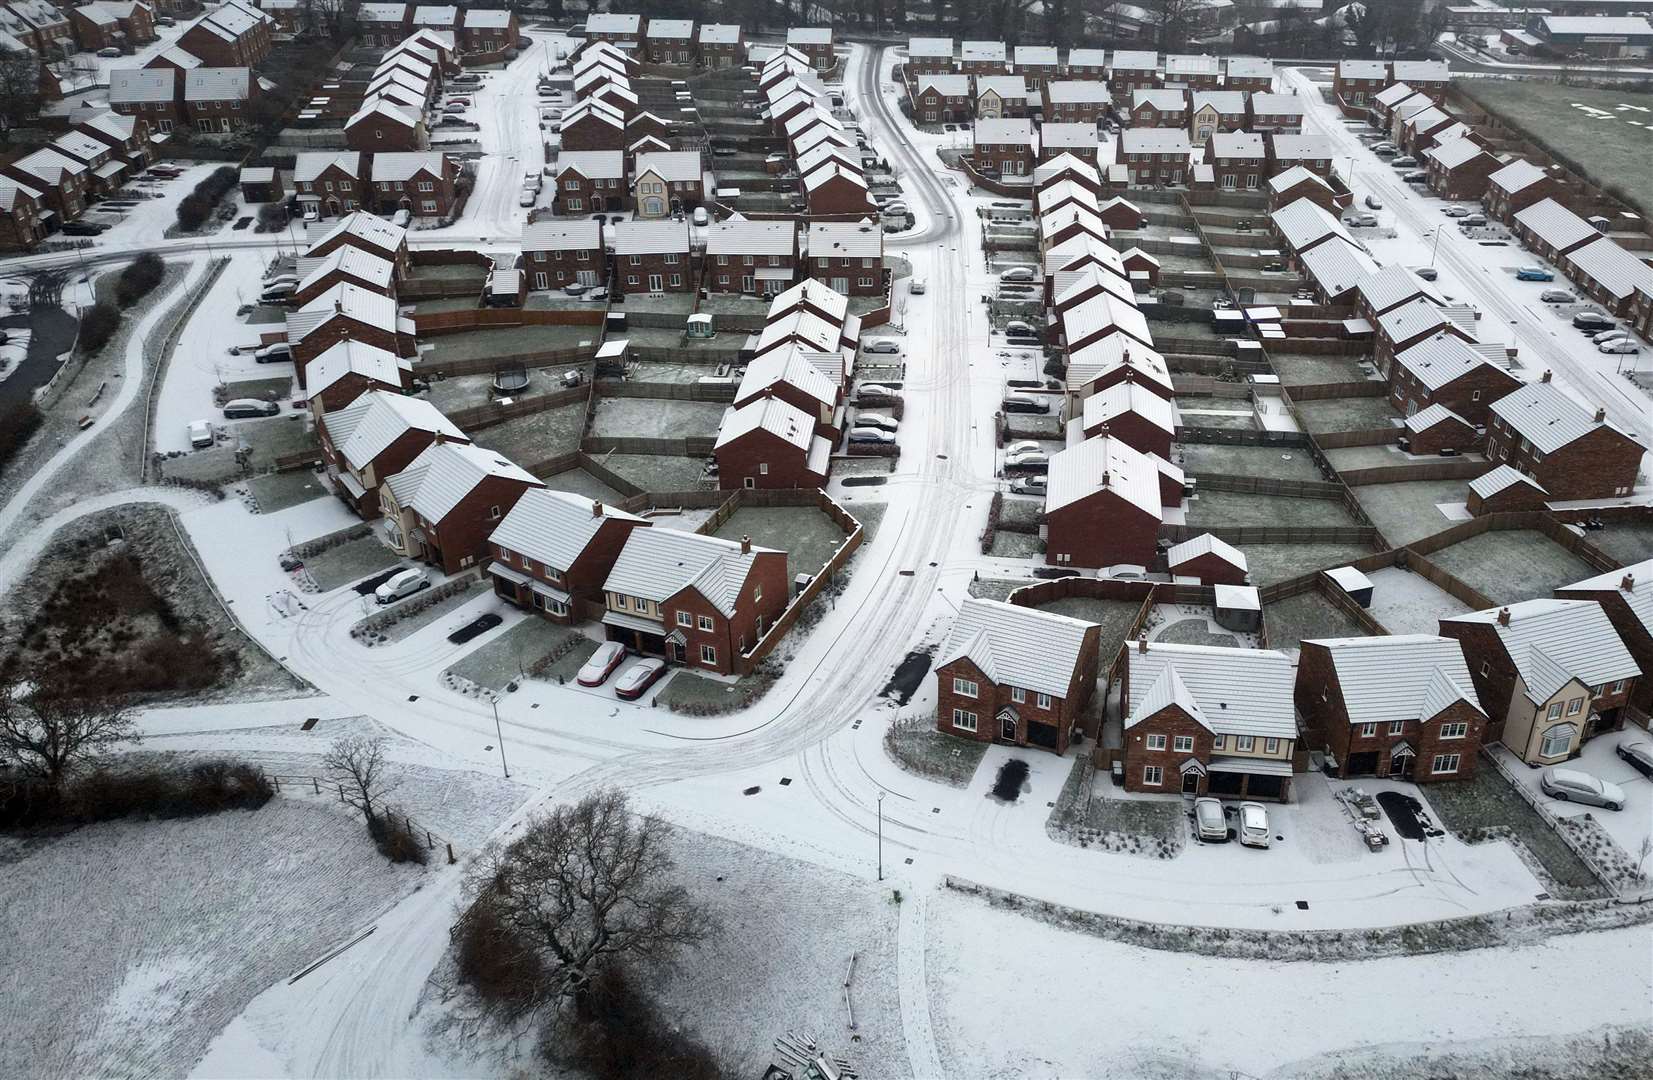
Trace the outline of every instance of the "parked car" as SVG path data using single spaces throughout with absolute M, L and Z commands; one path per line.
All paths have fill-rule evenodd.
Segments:
M 267 287 L 261 292 L 259 300 L 261 304 L 282 304 L 288 302 L 292 297 L 296 289 L 296 284 L 283 283 Z
M 98 50 L 96 55 L 101 58 L 115 58 L 123 55 L 122 50 L 114 46 L 106 46 Z
M 1195 800 L 1194 810 L 1197 838 L 1203 842 L 1225 842 L 1228 838 L 1228 828 L 1222 805 L 1218 799 L 1210 797 L 1202 797 Z
M 1595 333 L 1586 334 L 1597 346 L 1620 340 L 1631 340 L 1629 332 L 1623 329 L 1614 329 Z
M 1540 778 L 1540 786 L 1544 793 L 1560 801 L 1574 801 L 1615 811 L 1621 810 L 1625 803 L 1625 793 L 1618 786 L 1576 769 L 1557 767 L 1543 769 Z
M 1383 202 L 1375 196 L 1368 194 L 1363 201 L 1365 206 L 1371 210 L 1379 210 L 1383 209 Z
M 255 362 L 262 364 L 286 362 L 292 360 L 291 346 L 285 342 L 278 342 L 258 349 L 254 354 Z
M 531 188 L 523 188 L 519 195 L 519 206 L 524 207 L 533 207 L 537 200 L 537 192 Z
M 1572 323 L 1575 328 L 1581 330 L 1601 330 L 1613 328 L 1615 324 L 1611 318 L 1600 312 L 1594 311 L 1583 311 L 1574 315 Z
M 247 398 L 230 400 L 222 409 L 225 419 L 239 419 L 277 415 L 280 410 L 279 403 Z
M 1012 455 L 1027 452 L 1042 452 L 1044 448 L 1040 443 L 1034 440 L 1020 440 L 1009 444 L 1004 448 L 1007 455 Z
M 402 208 L 395 211 L 391 218 L 392 224 L 396 226 L 404 229 L 410 226 L 412 218 L 411 211 L 406 208 Z
M 66 222 L 59 231 L 64 235 L 77 236 L 96 236 L 107 230 L 109 226 L 103 223 L 80 220 Z
M 1487 226 L 1488 220 L 1484 214 L 1475 213 L 1471 213 L 1459 219 L 1459 224 L 1461 228 L 1473 228 Z
M 1032 476 L 1020 476 L 1012 480 L 1010 487 L 1011 493 L 1034 495 L 1044 495 L 1047 491 L 1047 478 L 1041 474 Z
M 1408 184 L 1426 184 L 1428 181 L 1428 173 L 1422 170 L 1414 170 L 1404 174 L 1401 179 Z
M 1031 336 L 1035 334 L 1035 330 L 1031 324 L 1021 320 L 1011 320 L 1004 325 L 1003 331 L 1006 335 L 1015 336 Z
M 1394 157 L 1388 164 L 1393 168 L 1398 169 L 1409 169 L 1414 168 L 1418 165 L 1417 159 L 1409 155 L 1402 155 Z
M 1639 344 L 1627 337 L 1604 342 L 1597 345 L 1598 351 L 1604 354 L 1617 355 L 1634 355 L 1639 353 Z
M 1425 281 L 1434 281 L 1438 279 L 1438 271 L 1433 267 L 1418 267 L 1413 271 L 1418 278 Z
M 862 407 L 871 406 L 889 405 L 901 400 L 901 395 L 893 388 L 879 384 L 865 384 L 858 388 L 855 404 Z
M 698 227 L 704 227 L 708 225 L 710 220 L 708 212 L 704 206 L 696 206 L 692 212 L 692 220 L 694 225 Z
M 1559 289 L 1551 289 L 1542 291 L 1540 298 L 1542 302 L 1560 304 L 1576 302 L 1576 297 L 1568 291 Z
M 1617 755 L 1645 776 L 1653 777 L 1653 744 L 1645 740 L 1622 741 L 1614 748 Z
M 927 279 L 921 276 L 914 276 L 910 279 L 909 286 L 909 293 L 913 295 L 923 295 L 927 290 Z
M 1012 455 L 1007 455 L 1004 461 L 1004 468 L 1005 472 L 1016 471 L 1027 471 L 1044 472 L 1048 470 L 1049 458 L 1043 451 L 1026 451 Z
M 855 420 L 855 426 L 863 428 L 875 428 L 893 433 L 898 431 L 899 423 L 895 418 L 875 413 L 860 413 Z
M 862 351 L 867 354 L 876 355 L 899 355 L 902 347 L 898 341 L 888 338 L 877 338 L 862 345 Z
M 528 170 L 524 173 L 523 182 L 523 186 L 526 190 L 530 188 L 537 192 L 541 189 L 543 182 L 543 177 L 539 170 Z
M 588 687 L 599 686 L 607 680 L 625 659 L 627 655 L 627 648 L 621 643 L 612 641 L 601 644 L 588 660 L 579 670 L 576 677 L 579 684 Z
M 1239 809 L 1239 818 L 1238 839 L 1242 845 L 1263 848 L 1270 847 L 1270 827 L 1266 808 L 1262 804 L 1252 801 L 1241 802 Z
M 1286 271 L 1287 267 L 1285 263 L 1280 261 L 1272 261 L 1264 264 L 1261 268 L 1262 271 L 1268 273 L 1281 273 Z
M 889 444 L 895 441 L 895 433 L 876 426 L 859 426 L 851 429 L 848 434 L 848 442 L 852 444 Z
M 663 676 L 666 670 L 665 662 L 657 658 L 647 658 L 634 665 L 625 672 L 615 684 L 615 696 L 624 700 L 637 700 L 656 682 Z
M 1379 223 L 1379 219 L 1374 214 L 1360 211 L 1353 211 L 1344 215 L 1343 222 L 1346 226 L 1359 227 L 1374 227 Z
M 428 577 L 424 569 L 410 568 L 396 573 L 377 587 L 375 591 L 376 602 L 382 605 L 389 604 L 430 586 Z
M 211 447 L 215 440 L 214 432 L 210 421 L 204 420 L 198 420 L 189 424 L 188 431 L 191 447 L 198 449 Z
M 1518 281 L 1549 282 L 1554 280 L 1554 273 L 1540 266 L 1532 265 L 1523 265 L 1517 269 L 1515 277 Z
M 1469 216 L 1472 212 L 1469 208 L 1462 206 L 1452 205 L 1443 208 L 1442 213 L 1448 217 L 1457 218 L 1461 218 Z
M 1034 271 L 1031 267 L 1023 266 L 1016 266 L 1003 271 L 1000 276 L 1000 280 L 1006 282 L 1031 282 L 1036 279 Z
M 1010 413 L 1030 413 L 1043 414 L 1049 412 L 1049 402 L 1044 398 L 1026 394 L 1010 394 L 1005 396 L 1002 402 L 1003 411 Z

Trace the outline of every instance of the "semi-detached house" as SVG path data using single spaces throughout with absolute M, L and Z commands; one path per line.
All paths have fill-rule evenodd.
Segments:
M 407 244 L 407 230 L 385 219 L 363 212 L 356 212 L 335 223 L 312 225 L 308 234 L 314 238 L 305 252 L 306 257 L 314 258 L 326 255 L 339 246 L 356 247 L 389 261 L 395 266 L 398 281 L 404 278 L 411 272 L 411 261 Z
M 970 77 L 957 74 L 925 74 L 917 77 L 912 84 L 911 111 L 914 119 L 924 123 L 954 123 L 969 118 L 972 112 L 973 96 Z
M 355 402 L 369 392 L 380 390 L 402 395 L 412 389 L 411 361 L 386 350 L 359 341 L 341 340 L 322 352 L 309 364 L 308 409 L 317 422 L 327 414 Z
M 558 214 L 579 215 L 595 211 L 617 212 L 631 206 L 631 192 L 625 180 L 625 156 L 622 150 L 565 150 L 558 155 L 554 167 L 553 207 Z
M 1489 175 L 1484 200 L 1488 215 L 1508 224 L 1516 213 L 1542 200 L 1553 198 L 1559 191 L 1559 186 L 1552 176 L 1537 166 L 1523 159 L 1516 159 Z
M 382 513 L 378 487 L 386 478 L 401 473 L 440 436 L 454 443 L 469 443 L 469 439 L 428 401 L 403 395 L 398 391 L 372 390 L 360 394 L 352 401 L 317 418 L 317 435 L 335 491 L 351 510 L 370 521 Z
M 846 296 L 875 296 L 884 293 L 883 232 L 869 221 L 855 222 L 818 222 L 810 224 L 807 236 L 807 265 L 809 274 L 835 291 Z
M 142 118 L 160 134 L 171 132 L 176 125 L 183 122 L 182 73 L 171 67 L 147 67 L 143 68 L 114 68 L 109 73 L 110 84 L 108 98 L 110 108 L 119 114 Z
M 442 218 L 454 213 L 459 166 L 455 159 L 439 151 L 378 153 L 373 156 L 371 170 L 371 190 L 374 203 L 382 213 L 406 209 L 417 218 Z
M 1005 176 L 1025 176 L 1031 174 L 1036 156 L 1037 137 L 1031 121 L 1024 118 L 997 118 L 978 117 L 973 126 L 972 159 L 976 168 L 986 174 Z
M 291 301 L 294 306 L 303 307 L 340 284 L 345 283 L 394 299 L 397 293 L 396 269 L 390 261 L 360 248 L 344 245 L 335 248 L 326 255 L 314 258 L 300 257 L 295 265 L 299 280 Z
M 539 480 L 496 452 L 466 443 L 455 443 L 439 432 L 430 444 L 402 470 L 381 480 L 380 495 L 384 539 L 399 556 L 421 559 L 452 575 L 490 557 L 489 535 L 524 492 L 544 486 Z
M 1159 471 L 1151 457 L 1112 437 L 1097 437 L 1066 448 L 1049 458 L 1045 516 L 1046 561 L 1053 566 L 1095 568 L 1124 564 L 1146 566 L 1153 562 L 1163 512 Z
M 399 315 L 394 299 L 343 281 L 286 316 L 286 340 L 290 347 L 301 387 L 307 387 L 307 365 L 336 342 L 343 340 L 362 341 L 401 356 L 416 356 L 415 334 L 412 320 Z
M 1646 447 L 1637 436 L 1608 421 L 1603 408 L 1592 413 L 1552 384 L 1547 371 L 1542 381 L 1529 383 L 1493 402 L 1486 451 L 1487 460 L 1508 465 L 1529 476 L 1556 501 L 1622 497 L 1633 491 Z
M 1117 140 L 1118 163 L 1127 167 L 1131 184 L 1138 186 L 1179 186 L 1185 183 L 1192 148 L 1186 128 L 1127 128 L 1120 133 Z
M 667 219 L 652 221 L 623 221 L 614 227 L 614 272 L 618 283 L 626 293 L 654 293 L 691 291 L 698 287 L 699 269 L 692 264 L 688 221 Z
M 488 568 L 496 594 L 519 607 L 530 610 L 551 621 L 566 624 L 582 620 L 590 607 L 604 608 L 604 585 L 633 529 L 649 529 L 650 522 L 600 502 L 567 492 L 536 488 L 525 491 L 488 536 L 491 561 Z
M 595 287 L 606 283 L 608 276 L 607 261 L 601 239 L 601 223 L 593 219 L 569 219 L 547 218 L 524 226 L 522 241 L 523 260 L 521 265 L 528 277 L 528 286 L 533 290 L 564 289 L 572 285 Z
M 338 217 L 358 210 L 367 194 L 361 153 L 353 150 L 301 152 L 295 157 L 294 184 L 299 203 L 314 207 L 319 215 L 326 217 Z
M 705 269 L 706 287 L 717 292 L 757 293 L 766 296 L 777 294 L 790 286 L 796 273 L 798 245 L 798 226 L 793 220 L 751 220 L 733 218 L 712 225 L 706 230 Z
M 764 397 L 778 397 L 811 417 L 817 434 L 834 439 L 841 420 L 846 366 L 843 350 L 814 348 L 800 342 L 792 342 L 786 347 L 769 350 L 749 362 L 737 387 L 734 402 L 736 409 Z
M 988 599 L 968 598 L 962 604 L 936 666 L 938 700 L 937 729 L 943 733 L 983 742 L 1038 747 L 1064 754 L 1096 687 L 1100 647 L 1100 626 L 1086 621 Z
M 906 74 L 909 81 L 917 76 L 950 73 L 954 65 L 954 43 L 951 37 L 911 37 L 907 47 Z
M 1508 359 L 1503 345 L 1470 343 L 1454 333 L 1438 332 L 1396 353 L 1388 372 L 1391 404 L 1406 417 L 1438 405 L 1443 406 L 1475 426 L 1486 425 L 1494 402 L 1519 389 L 1523 384 L 1498 363 Z

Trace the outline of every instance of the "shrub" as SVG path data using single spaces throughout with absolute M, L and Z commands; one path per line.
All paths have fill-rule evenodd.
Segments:
M 81 351 L 88 354 L 97 352 L 106 344 L 116 331 L 122 319 L 121 311 L 114 305 L 105 301 L 99 301 L 84 313 L 81 320 L 79 340 Z
M 698 1040 L 663 1021 L 654 1002 L 637 989 L 617 966 L 603 968 L 581 996 L 571 1024 L 571 1038 L 565 1043 L 568 1062 L 599 1080 L 623 1080 L 643 1076 L 670 1076 L 679 1080 L 716 1080 L 724 1074 L 715 1055 Z M 545 1044 L 554 1046 L 557 1041 L 547 1039 Z
M 286 204 L 282 202 L 265 203 L 259 208 L 255 232 L 275 232 L 286 228 L 289 222 L 289 215 Z
M 211 209 L 210 203 L 199 194 L 193 193 L 181 199 L 177 212 L 177 222 L 180 229 L 186 232 L 196 232 L 206 221 Z
M 154 289 L 161 281 L 165 272 L 165 264 L 158 254 L 147 252 L 141 255 L 121 272 L 115 290 L 117 302 L 121 308 L 130 308 Z
M 205 223 L 225 194 L 238 185 L 238 172 L 234 167 L 225 166 L 216 170 L 198 184 L 190 195 L 181 200 L 177 212 L 177 220 L 180 230 L 188 232 L 197 231 Z
M 0 470 L 4 468 L 23 447 L 43 422 L 43 414 L 32 401 L 24 400 L 0 407 Z
M 24 778 L 0 789 L 0 826 L 81 825 L 130 817 L 177 818 L 201 816 L 233 809 L 257 810 L 274 796 L 274 786 L 260 768 L 240 762 L 215 758 L 186 768 L 97 769 L 69 783 L 55 794 L 45 782 Z
M 375 814 L 368 819 L 368 830 L 380 852 L 393 863 L 406 863 L 425 864 L 427 857 L 421 841 L 413 835 L 406 823 L 397 823 L 393 812 L 388 810 L 382 814 Z
M 538 1002 L 539 990 L 551 978 L 537 952 L 522 939 L 515 927 L 501 918 L 498 910 L 485 895 L 478 898 L 460 919 L 455 928 L 456 963 L 459 979 L 488 1004 L 503 1007 L 508 1014 L 532 1008 Z

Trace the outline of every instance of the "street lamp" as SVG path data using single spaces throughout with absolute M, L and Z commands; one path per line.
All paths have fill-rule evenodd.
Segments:
M 1429 265 L 1432 269 L 1435 264 L 1436 255 L 1441 237 L 1443 226 L 1437 225 L 1433 230 L 1434 238 L 1434 242 L 1432 246 L 1431 260 Z
M 878 825 L 878 881 L 883 881 L 882 846 L 882 805 L 885 795 L 884 791 L 880 790 L 877 795 Z
M 496 725 L 496 738 L 499 748 L 504 778 L 510 778 L 503 745 L 503 740 L 496 698 L 490 700 Z

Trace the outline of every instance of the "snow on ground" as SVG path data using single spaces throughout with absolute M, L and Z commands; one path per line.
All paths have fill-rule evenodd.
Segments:
M 0 1074 L 11 1076 L 173 1077 L 185 1073 L 213 1038 L 257 994 L 358 932 L 421 879 L 423 871 L 395 867 L 376 855 L 360 821 L 327 805 L 278 798 L 256 812 L 232 812 L 190 820 L 125 822 L 87 827 L 46 842 L 9 866 L 0 883 L 0 914 L 9 931 L 0 942 L 0 1018 L 9 1034 L 0 1044 Z
M 1578 770 L 1619 786 L 1625 793 L 1627 805 L 1619 812 L 1557 800 L 1542 792 L 1539 785 L 1543 770 L 1528 767 L 1505 748 L 1495 750 L 1519 783 L 1532 793 L 1547 811 L 1559 818 L 1571 818 L 1588 814 L 1604 828 L 1620 849 L 1634 861 L 1640 858 L 1642 845 L 1653 836 L 1653 781 L 1616 755 L 1616 747 L 1622 742 L 1649 741 L 1647 732 L 1631 727 L 1620 733 L 1609 733 L 1596 737 L 1585 744 L 1579 757 L 1566 763 L 1567 768 Z M 1648 858 L 1645 869 L 1653 872 L 1653 858 Z
M 1439 620 L 1467 613 L 1470 608 L 1425 578 L 1402 567 L 1386 567 L 1371 572 L 1367 575 L 1373 583 L 1373 599 L 1368 612 L 1390 632 L 1396 634 L 1439 634 Z
M 111 225 L 109 229 L 92 240 L 91 251 L 126 249 L 138 251 L 150 248 L 165 239 L 166 230 L 177 224 L 177 206 L 199 183 L 226 163 L 220 162 L 187 165 L 178 177 L 170 179 L 155 177 L 137 180 L 131 183 L 132 188 L 157 196 L 139 201 L 133 209 L 123 212 L 101 210 L 96 204 L 88 211 L 87 220 Z M 235 234 L 238 239 L 258 238 L 273 243 L 274 239 L 250 232 L 250 228 L 244 232 Z M 201 242 L 202 237 L 180 238 L 181 241 Z M 233 193 L 225 198 L 239 199 L 239 193 Z
M 1555 1039 L 1619 1024 L 1646 1028 L 1653 978 L 1647 963 L 1625 963 L 1626 955 L 1646 956 L 1649 935 L 1644 927 L 1552 939 L 1530 947 L 1356 962 L 1267 964 L 1147 950 L 1058 929 L 944 889 L 930 899 L 926 959 L 931 981 L 929 1000 L 944 1064 L 953 1076 L 1209 1078 L 1258 1075 L 1299 1064 L 1318 1076 L 1328 1054 L 1368 1050 L 1376 1043 L 1395 1056 L 1485 1039 Z

